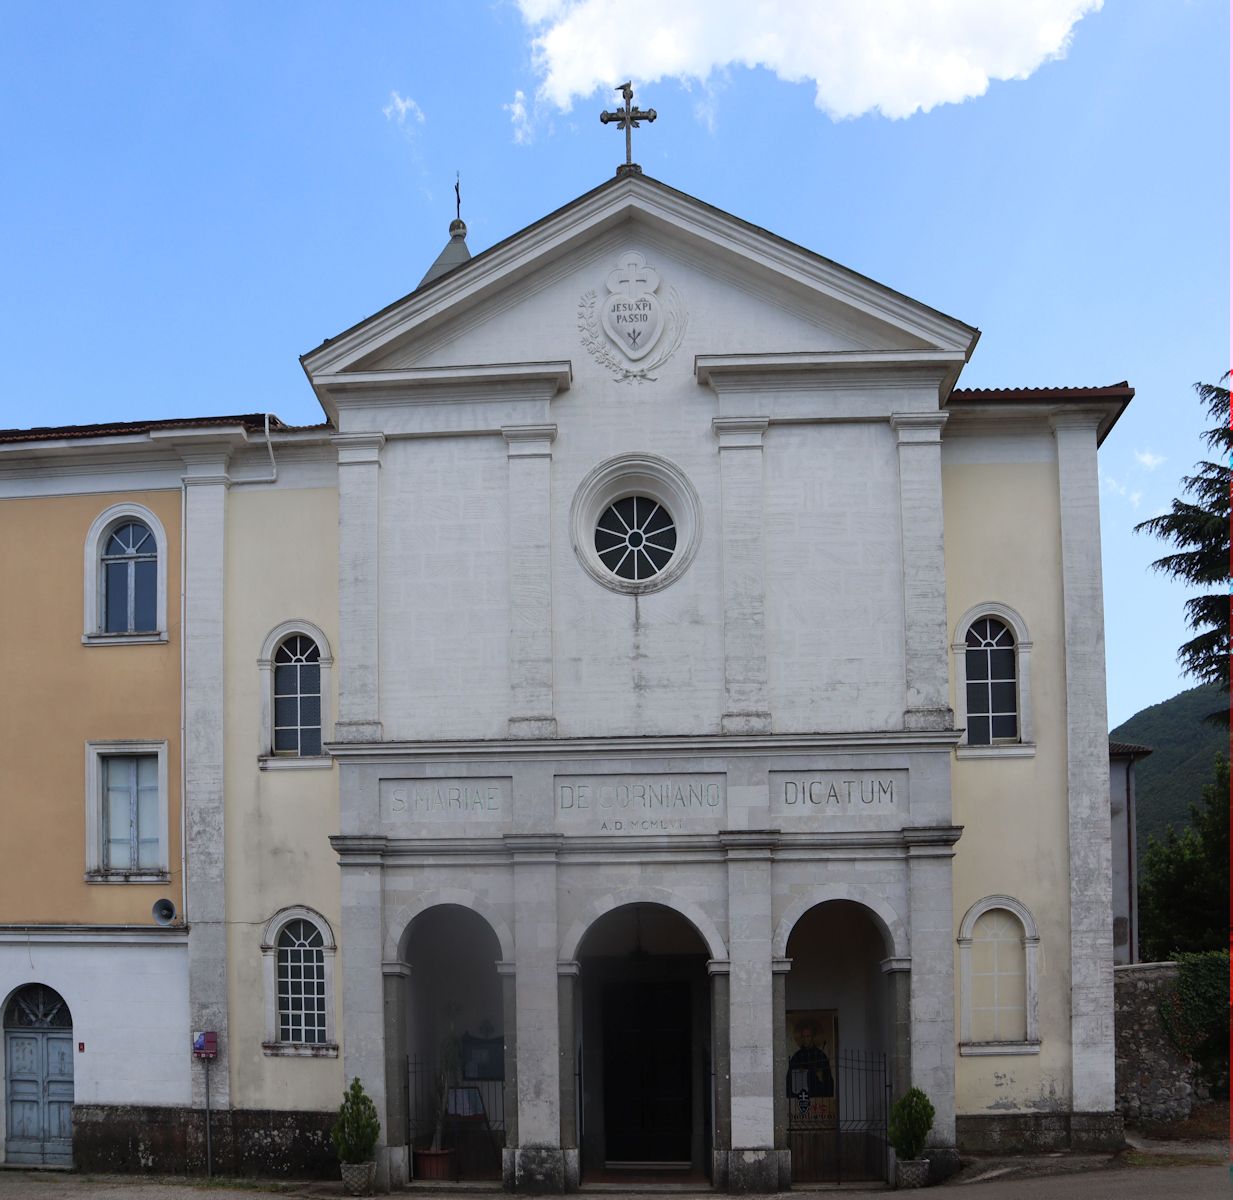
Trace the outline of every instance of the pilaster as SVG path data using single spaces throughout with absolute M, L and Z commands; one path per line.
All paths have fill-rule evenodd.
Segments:
M 562 838 L 558 835 L 536 836 L 506 835 L 505 842 L 513 862 L 514 888 L 514 939 L 517 950 L 515 1001 L 518 1017 L 517 1140 L 513 1162 L 515 1190 L 534 1192 L 559 1192 L 565 1189 L 565 1163 L 561 1148 L 560 1069 L 560 1030 L 558 1012 L 557 854 Z
M 772 934 L 772 852 L 779 839 L 776 830 L 719 834 L 727 857 L 729 933 L 729 1055 L 731 1074 L 731 1152 L 729 1156 L 729 1188 L 736 1191 L 775 1191 L 779 1184 L 779 1154 L 775 1148 L 774 1047 L 767 1034 L 773 1025 L 775 1012 L 771 954 Z
M 889 418 L 898 442 L 905 646 L 905 730 L 942 730 L 953 726 L 953 714 L 949 706 L 945 576 L 941 464 L 941 431 L 947 419 L 946 412 L 898 413 Z
M 725 669 L 725 708 L 721 725 L 723 733 L 767 733 L 772 729 L 769 706 L 765 614 L 763 439 L 769 423 L 766 418 L 742 417 L 716 417 L 712 422 L 720 453 Z
M 339 713 L 334 732 L 335 741 L 372 742 L 383 738 L 379 714 L 379 482 L 380 452 L 386 438 L 381 433 L 337 434 L 333 439 L 338 453 L 339 533 Z
M 230 1059 L 227 978 L 224 791 L 224 639 L 226 536 L 229 449 L 216 446 L 176 446 L 185 464 L 184 483 L 185 524 L 184 567 L 184 753 L 186 856 L 188 865 L 186 922 L 192 927 L 188 948 L 190 1029 L 217 1032 L 219 1054 L 209 1073 L 209 1105 L 216 1110 L 229 1107 Z M 206 1104 L 205 1071 L 193 1069 L 192 1102 L 195 1108 Z
M 1069 836 L 1072 1105 L 1075 1112 L 1111 1112 L 1115 1106 L 1113 1000 L 1112 878 L 1103 607 L 1097 456 L 1098 411 L 1055 414 L 1052 420 L 1057 452 L 1060 503 L 1065 660 L 1068 820 Z
M 508 458 L 508 515 L 510 599 L 509 638 L 510 709 L 508 732 L 511 737 L 556 737 L 557 728 L 554 714 L 553 677 L 551 535 L 551 445 L 556 435 L 556 425 L 503 426 Z

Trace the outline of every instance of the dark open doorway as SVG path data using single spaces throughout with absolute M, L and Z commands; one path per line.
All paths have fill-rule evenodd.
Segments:
M 581 973 L 580 1072 L 582 1171 L 584 1181 L 654 1182 L 658 1179 L 704 1183 L 710 1158 L 711 1086 L 708 954 L 702 938 L 686 919 L 662 905 L 638 904 L 616 909 L 592 925 L 580 948 Z

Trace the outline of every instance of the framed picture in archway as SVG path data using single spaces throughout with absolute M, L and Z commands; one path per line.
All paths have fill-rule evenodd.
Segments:
M 786 1013 L 787 1043 L 789 1054 L 786 1088 L 791 1105 L 791 1118 L 795 1121 L 832 1121 L 838 1117 L 838 1103 L 834 1067 L 837 1050 L 837 1010 L 812 1010 L 790 1010 Z

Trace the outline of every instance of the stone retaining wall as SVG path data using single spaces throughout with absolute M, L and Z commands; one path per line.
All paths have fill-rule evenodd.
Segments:
M 1192 1062 L 1178 1051 L 1168 1037 L 1160 1017 L 1160 1006 L 1177 979 L 1177 963 L 1167 962 L 1115 966 L 1116 1104 L 1127 1122 L 1181 1120 L 1189 1116 L 1197 1097 Z

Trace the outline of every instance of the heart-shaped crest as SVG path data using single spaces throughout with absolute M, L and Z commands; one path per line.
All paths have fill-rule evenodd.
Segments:
M 647 267 L 643 255 L 635 251 L 629 251 L 620 256 L 617 267 L 609 273 L 607 284 L 611 293 L 601 311 L 601 319 L 605 332 L 630 360 L 636 361 L 648 354 L 657 342 L 664 328 L 664 314 L 658 299 L 653 293 L 660 283 L 657 272 Z

